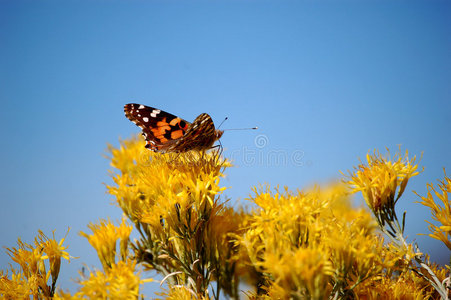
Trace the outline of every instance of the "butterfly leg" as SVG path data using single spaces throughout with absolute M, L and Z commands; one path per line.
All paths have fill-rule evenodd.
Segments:
M 217 144 L 219 151 L 219 156 L 222 156 L 223 152 L 223 148 L 222 144 L 220 140 L 218 140 L 219 144 L 218 146 Z
M 218 139 L 219 143 L 219 144 L 212 147 L 209 149 L 217 149 L 215 155 L 218 158 L 222 155 L 223 151 L 223 147 L 220 141 Z

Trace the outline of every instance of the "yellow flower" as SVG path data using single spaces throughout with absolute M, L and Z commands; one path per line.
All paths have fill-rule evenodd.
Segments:
M 363 281 L 374 276 L 378 276 L 383 269 L 384 265 L 381 255 L 383 251 L 383 241 L 375 235 L 357 223 L 344 223 L 339 219 L 334 226 L 329 226 L 323 237 L 323 246 L 331 253 L 330 258 L 333 266 L 336 289 L 342 287 L 346 289 Z
M 392 209 L 403 193 L 410 178 L 419 174 L 415 157 L 409 160 L 407 150 L 404 156 L 398 153 L 391 157 L 383 157 L 379 152 L 375 150 L 372 155 L 367 153 L 367 165 L 361 164 L 355 169 L 355 172 L 350 174 L 350 179 L 347 183 L 353 187 L 353 192 L 357 192 L 361 191 L 365 200 L 368 205 L 375 213 L 385 209 Z
M 88 239 L 89 242 L 96 251 L 104 269 L 105 270 L 114 265 L 116 260 L 116 245 L 118 240 L 120 240 L 120 251 L 122 260 L 126 260 L 128 252 L 128 244 L 129 236 L 132 230 L 132 226 L 128 225 L 124 218 L 119 226 L 115 226 L 110 220 L 100 220 L 100 224 L 95 224 L 91 223 L 87 226 L 94 232 L 90 235 L 80 231 L 80 235 L 81 235 Z
M 8 254 L 14 262 L 20 265 L 20 272 L 11 267 L 12 276 L 9 280 L 7 275 L 2 274 L 0 282 L 0 295 L 6 296 L 12 294 L 23 295 L 27 294 L 36 298 L 45 298 L 52 297 L 55 291 L 57 278 L 59 274 L 61 262 L 61 257 L 67 260 L 71 259 L 66 251 L 67 247 L 63 245 L 65 238 L 58 242 L 54 238 L 50 239 L 40 230 L 39 235 L 35 238 L 34 245 L 25 243 L 18 239 L 18 247 L 6 248 Z M 45 262 L 48 258 L 49 270 L 48 272 Z M 48 281 L 51 275 L 52 283 L 48 286 Z
M 290 296 L 297 298 L 322 299 L 330 292 L 328 285 L 329 279 L 333 273 L 332 265 L 329 260 L 329 256 L 327 252 L 319 249 L 299 248 L 292 250 L 283 251 L 276 253 L 266 253 L 264 262 L 261 265 L 271 276 L 274 279 L 273 286 L 279 286 L 286 291 L 291 291 Z
M 3 299 L 29 299 L 29 296 L 34 295 L 31 291 L 36 289 L 30 285 L 29 281 L 25 278 L 24 274 L 12 269 L 11 279 L 8 278 L 8 274 L 3 274 L 3 271 L 1 272 L 0 277 L 0 296 Z
M 416 158 L 409 159 L 407 150 L 404 156 L 397 152 L 393 157 L 383 157 L 379 152 L 375 150 L 372 155 L 367 154 L 367 165 L 361 164 L 355 168 L 355 172 L 350 174 L 347 183 L 352 189 L 353 192 L 361 191 L 364 198 L 368 206 L 372 211 L 376 219 L 381 230 L 392 238 L 400 248 L 407 248 L 407 243 L 403 235 L 404 231 L 405 217 L 405 212 L 400 223 L 396 214 L 395 205 L 403 193 L 410 178 L 419 174 L 417 170 L 419 166 L 415 163 Z
M 39 230 L 39 234 L 38 238 L 39 244 L 42 248 L 44 253 L 47 254 L 40 259 L 49 259 L 50 270 L 52 278 L 52 285 L 54 287 L 59 274 L 61 262 L 61 258 L 63 258 L 70 261 L 69 254 L 66 252 L 67 246 L 62 246 L 69 232 L 69 229 L 66 234 L 66 237 L 62 238 L 59 242 L 56 242 L 53 231 L 53 239 L 48 239 L 43 232 Z
M 427 197 L 420 196 L 422 200 L 420 203 L 430 208 L 432 215 L 433 219 L 441 224 L 440 226 L 435 225 L 429 222 L 429 228 L 432 233 L 428 235 L 436 239 L 442 241 L 451 251 L 451 202 L 449 198 L 449 194 L 451 191 L 451 179 L 445 174 L 445 178 L 438 183 L 439 190 L 436 189 L 432 183 L 427 185 L 428 190 Z M 442 207 L 439 203 L 435 201 L 433 194 L 442 201 L 443 205 Z
M 150 279 L 144 280 L 140 278 L 139 274 L 135 273 L 136 262 L 132 261 L 120 261 L 116 264 L 112 264 L 110 268 L 105 269 L 104 272 L 100 271 L 90 272 L 89 277 L 85 280 L 78 282 L 81 286 L 78 292 L 73 295 L 61 291 L 54 299 L 109 299 L 113 300 L 130 299 L 139 299 L 141 295 L 139 291 L 141 283 L 152 281 Z

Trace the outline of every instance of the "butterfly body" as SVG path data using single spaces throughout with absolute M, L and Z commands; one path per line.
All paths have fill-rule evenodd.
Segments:
M 126 117 L 142 129 L 142 133 L 146 140 L 146 145 L 145 147 L 153 151 L 166 152 L 184 152 L 192 150 L 200 151 L 209 149 L 213 146 L 214 142 L 222 136 L 223 131 L 215 129 L 213 121 L 209 115 L 205 113 L 201 114 L 191 123 L 184 120 L 176 116 L 161 110 L 143 105 L 131 103 L 124 106 L 124 110 Z

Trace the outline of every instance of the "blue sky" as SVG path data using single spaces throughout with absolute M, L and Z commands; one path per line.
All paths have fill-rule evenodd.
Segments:
M 77 233 L 100 218 L 120 219 L 120 210 L 112 205 L 103 183 L 110 183 L 108 162 L 103 156 L 108 142 L 118 146 L 118 137 L 126 138 L 140 131 L 123 116 L 123 104 L 135 102 L 157 107 L 191 121 L 202 112 L 209 113 L 217 125 L 228 115 L 224 128 L 259 127 L 257 131 L 227 131 L 221 140 L 227 156 L 234 158 L 236 167 L 228 169 L 223 184 L 231 188 L 224 193 L 237 203 L 245 203 L 252 186 L 265 183 L 289 186 L 292 190 L 342 178 L 339 171 L 349 170 L 372 149 L 396 151 L 399 145 L 414 155 L 424 153 L 421 164 L 426 170 L 412 180 L 399 204 L 398 212 L 407 211 L 406 231 L 409 239 L 418 241 L 422 250 L 431 254 L 433 260 L 443 263 L 449 261 L 449 251 L 438 242 L 416 233 L 427 233 L 428 210 L 415 202 L 419 200 L 411 191 L 426 194 L 426 184 L 443 178 L 443 167 L 451 172 L 450 148 L 451 108 L 451 3 L 446 1 L 40 1 L 0 1 L 0 117 L 2 170 L 0 180 L 2 208 L 0 215 L 1 246 L 14 246 L 18 236 L 30 243 L 39 228 L 49 234 L 55 229 L 57 238 L 63 237 L 68 227 L 72 228 L 67 240 L 71 254 L 80 258 L 62 266 L 60 287 L 73 290 L 75 284 L 71 282 L 83 265 L 100 267 L 93 249 Z M 5 252 L 0 252 L 0 268 L 5 269 L 9 260 Z

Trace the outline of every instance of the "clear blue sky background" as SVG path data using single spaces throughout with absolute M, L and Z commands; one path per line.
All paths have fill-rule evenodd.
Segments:
M 101 217 L 120 218 L 121 211 L 112 205 L 103 183 L 111 183 L 108 175 L 109 163 L 102 155 L 108 142 L 118 146 L 118 137 L 128 137 L 140 130 L 123 116 L 123 105 L 131 101 L 157 107 L 192 121 L 201 112 L 208 112 L 218 124 L 228 115 L 224 128 L 259 126 L 259 131 L 227 131 L 222 138 L 226 156 L 234 156 L 236 167 L 228 169 L 223 184 L 231 187 L 225 194 L 241 204 L 251 192 L 251 187 L 263 183 L 286 185 L 294 189 L 341 178 L 339 171 L 349 170 L 371 149 L 389 147 L 394 153 L 399 145 L 417 155 L 424 154 L 421 164 L 426 170 L 412 180 L 399 204 L 399 212 L 407 210 L 407 235 L 435 260 L 444 263 L 449 259 L 449 251 L 437 241 L 415 234 L 428 232 L 424 219 L 430 219 L 429 210 L 414 202 L 419 200 L 411 191 L 426 194 L 426 184 L 443 178 L 443 166 L 451 173 L 450 147 L 451 111 L 451 2 L 447 1 L 23 1 L 0 1 L 0 37 L 1 163 L 0 182 L 1 200 L 0 223 L 1 245 L 14 246 L 18 236 L 30 243 L 39 228 L 50 235 L 55 228 L 57 238 L 63 237 L 68 226 L 72 228 L 67 240 L 70 254 L 81 258 L 62 265 L 60 287 L 75 290 L 71 281 L 84 264 L 100 267 L 94 251 L 78 232 Z M 3 250 L 0 254 L 0 267 L 5 270 L 9 259 Z M 267 142 L 261 149 L 254 145 L 257 137 Z M 278 152 L 279 161 L 266 158 Z

